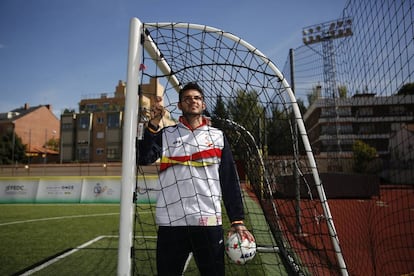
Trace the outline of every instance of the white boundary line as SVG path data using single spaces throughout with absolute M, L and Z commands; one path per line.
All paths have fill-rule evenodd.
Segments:
M 43 218 L 26 220 L 20 221 L 16 221 L 10 222 L 0 223 L 0 227 L 3 226 L 18 224 L 43 221 L 55 220 L 73 218 L 78 218 L 91 217 L 104 216 L 119 215 L 119 212 L 115 213 L 107 213 L 97 214 L 81 215 L 65 216 L 57 217 Z M 149 213 L 151 213 L 149 211 L 147 212 L 139 212 L 140 214 Z
M 117 235 L 101 235 L 73 249 L 54 258 L 32 269 L 27 271 L 22 274 L 19 275 L 22 276 L 27 276 L 39 271 L 47 267 L 60 260 L 65 258 L 74 253 L 104 238 L 119 238 L 119 236 Z M 136 236 L 139 238 L 158 238 L 155 236 Z
M 65 216 L 57 217 L 43 218 L 26 220 L 20 221 L 8 222 L 4 223 L 0 223 L 0 226 L 2 226 L 18 224 L 33 222 L 43 221 L 54 220 L 64 219 L 71 218 L 76 218 L 91 217 L 102 216 L 119 215 L 119 211 L 118 213 L 109 213 L 99 214 L 81 215 Z
M 104 236 L 98 236 L 98 237 L 87 242 L 67 252 L 52 259 L 47 262 L 40 265 L 22 274 L 21 275 L 21 276 L 32 275 L 32 274 L 41 270 L 62 259 L 80 250 L 81 249 L 86 247 L 102 239 L 102 238 L 111 237 L 118 237 L 116 236 L 106 236 L 102 235 Z

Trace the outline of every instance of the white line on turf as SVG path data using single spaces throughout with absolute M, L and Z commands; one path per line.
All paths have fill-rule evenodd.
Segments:
M 2 226 L 18 224 L 33 222 L 46 221 L 52 220 L 56 220 L 72 218 L 94 217 L 99 216 L 104 216 L 119 215 L 119 213 L 107 213 L 103 214 L 98 214 L 82 215 L 64 216 L 59 217 L 55 217 L 43 218 L 26 220 L 10 222 L 2 223 L 0 223 L 0 226 Z
M 45 268 L 58 261 L 80 250 L 81 249 L 86 247 L 92 244 L 101 239 L 107 237 L 111 237 L 109 236 L 98 236 L 98 237 L 85 243 L 80 246 L 54 258 L 45 263 L 34 268 L 20 275 L 23 276 L 30 275 Z
M 27 276 L 39 271 L 47 267 L 60 260 L 65 258 L 74 253 L 104 238 L 117 238 L 120 236 L 116 235 L 103 235 L 95 238 L 73 249 L 54 258 L 30 270 L 29 270 L 19 276 Z M 156 238 L 156 236 L 136 236 L 136 238 Z
M 43 218 L 26 220 L 0 223 L 0 226 L 2 226 L 18 224 L 26 223 L 43 221 L 56 220 L 72 218 L 94 217 L 100 216 L 104 216 L 119 215 L 119 213 L 106 213 L 102 214 L 97 214 L 81 215 L 65 216 L 57 217 Z M 149 213 L 151 212 L 139 212 L 140 214 Z

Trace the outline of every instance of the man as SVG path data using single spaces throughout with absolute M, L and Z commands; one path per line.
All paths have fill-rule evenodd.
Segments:
M 156 211 L 156 222 L 158 226 L 157 255 L 157 265 L 158 275 L 181 275 L 190 252 L 192 252 L 196 263 L 202 275 L 224 275 L 224 250 L 221 203 L 222 198 L 229 218 L 232 223 L 230 233 L 237 232 L 244 238 L 254 242 L 254 237 L 243 224 L 244 214 L 240 188 L 232 154 L 227 140 L 222 131 L 210 126 L 208 120 L 202 115 L 206 107 L 202 89 L 195 83 L 189 83 L 180 90 L 178 108 L 183 112 L 178 124 L 160 129 L 159 125 L 164 113 L 164 108 L 157 102 L 152 108 L 151 117 L 145 130 L 143 139 L 139 144 L 139 163 L 144 165 L 153 163 L 160 157 L 159 177 L 160 181 L 160 189 L 157 200 Z

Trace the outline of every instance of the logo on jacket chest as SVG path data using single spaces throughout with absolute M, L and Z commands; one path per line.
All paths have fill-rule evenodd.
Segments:
M 175 140 L 175 142 L 174 140 L 172 144 L 175 146 L 179 146 L 183 144 L 183 141 L 179 138 Z
M 212 136 L 210 135 L 205 135 L 204 140 L 204 142 L 205 146 L 210 147 L 212 147 L 214 144 L 212 138 Z

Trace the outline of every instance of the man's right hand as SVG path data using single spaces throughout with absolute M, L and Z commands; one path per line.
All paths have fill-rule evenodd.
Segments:
M 161 120 L 165 113 L 165 110 L 161 103 L 162 102 L 162 98 L 159 96 L 158 95 L 155 99 L 153 104 L 150 110 L 150 123 L 155 126 L 158 126 Z

